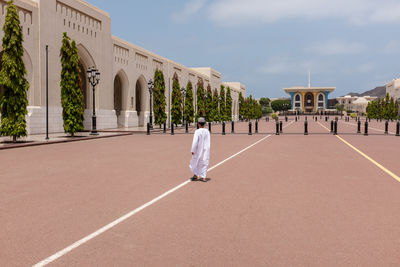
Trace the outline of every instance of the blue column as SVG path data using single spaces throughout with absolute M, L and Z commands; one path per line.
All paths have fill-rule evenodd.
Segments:
M 328 96 L 330 92 L 325 92 L 327 91 L 323 92 L 325 96 L 325 109 L 328 109 Z
M 294 96 L 295 92 L 291 92 L 289 93 L 291 97 L 291 102 L 292 110 L 294 110 L 295 109 L 294 104 Z

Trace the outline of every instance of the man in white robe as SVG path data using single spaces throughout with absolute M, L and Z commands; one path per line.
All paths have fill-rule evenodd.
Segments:
M 210 155 L 210 134 L 209 130 L 204 128 L 206 123 L 205 118 L 199 118 L 198 123 L 200 128 L 196 130 L 194 135 L 191 149 L 192 157 L 190 164 L 190 168 L 194 174 L 192 180 L 198 179 L 205 182 L 206 180 L 207 171 L 209 163 Z

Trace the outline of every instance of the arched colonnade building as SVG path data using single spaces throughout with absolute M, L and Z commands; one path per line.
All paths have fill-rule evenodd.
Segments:
M 176 72 L 181 87 L 186 87 L 188 81 L 192 81 L 194 91 L 199 80 L 203 81 L 205 90 L 209 84 L 212 89 L 220 90 L 221 85 L 229 85 L 232 90 L 232 110 L 234 119 L 238 119 L 238 96 L 240 92 L 246 97 L 246 87 L 240 83 L 223 83 L 222 74 L 211 68 L 190 68 L 111 35 L 111 18 L 106 12 L 93 6 L 82 0 L 15 0 L 14 2 L 18 8 L 24 36 L 24 60 L 27 71 L 27 78 L 30 84 L 28 95 L 29 102 L 27 120 L 28 132 L 32 134 L 45 132 L 46 74 L 46 55 L 45 46 L 49 45 L 49 132 L 63 132 L 63 127 L 60 91 L 60 76 L 61 70 L 60 51 L 63 32 L 76 41 L 80 58 L 81 80 L 81 89 L 84 95 L 85 107 L 85 129 L 91 129 L 92 102 L 92 89 L 86 77 L 86 69 L 93 66 L 101 72 L 101 79 L 95 93 L 97 122 L 97 129 L 109 129 L 123 127 L 143 126 L 147 123 L 150 111 L 150 97 L 147 82 L 154 77 L 154 72 L 157 68 L 163 71 L 166 87 L 167 106 L 166 110 L 168 114 L 172 85 L 172 78 Z M 0 28 L 4 25 L 7 1 L 0 0 Z M 4 34 L 0 30 L 0 39 Z
M 293 87 L 289 88 L 284 88 L 284 91 L 291 96 L 292 111 L 313 112 L 324 111 L 328 109 L 328 98 L 329 94 L 335 90 L 335 87 Z

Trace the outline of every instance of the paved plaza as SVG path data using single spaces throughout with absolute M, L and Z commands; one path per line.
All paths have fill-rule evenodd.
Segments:
M 156 131 L 149 136 L 142 133 L 116 137 L 20 148 L 0 150 L 0 161 L 3 167 L 0 172 L 0 266 L 27 266 L 37 264 L 55 266 L 398 266 L 400 262 L 400 212 L 400 167 L 398 160 L 400 137 L 395 136 L 395 123 L 391 121 L 388 135 L 383 134 L 384 122 L 370 121 L 369 137 L 356 133 L 358 124 L 339 119 L 337 137 L 329 133 L 330 123 L 319 117 L 317 123 L 312 117 L 308 118 L 309 136 L 304 135 L 304 116 L 296 123 L 291 116 L 283 125 L 283 134 L 276 136 L 274 122 L 260 121 L 258 134 L 249 135 L 247 123 L 236 123 L 235 134 L 230 134 L 230 123 L 226 127 L 226 136 L 221 135 L 222 125 L 213 125 L 211 140 L 211 159 L 207 182 L 190 182 L 190 149 L 194 128 L 186 135 L 183 129 L 177 129 L 174 136 Z

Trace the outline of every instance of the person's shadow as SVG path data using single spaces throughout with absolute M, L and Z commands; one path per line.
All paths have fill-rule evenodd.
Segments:
M 201 179 L 203 180 L 197 179 L 199 178 L 190 177 L 190 180 L 193 182 L 208 182 L 212 180 L 211 178 L 205 178 L 205 180 Z

